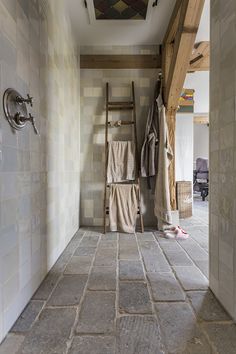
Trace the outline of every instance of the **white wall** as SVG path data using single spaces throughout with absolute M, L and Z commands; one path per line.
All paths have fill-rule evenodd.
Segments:
M 176 117 L 176 147 L 175 145 L 176 153 L 175 165 L 176 173 L 176 181 L 192 181 L 193 177 L 193 114 L 188 114 L 178 113 Z
M 195 164 L 196 158 L 200 157 L 209 159 L 209 128 L 207 125 L 203 124 L 194 124 L 194 140 L 193 159 Z
M 203 72 L 199 72 L 191 73 L 187 74 L 186 79 L 184 84 L 184 88 L 193 89 L 195 90 L 194 99 L 194 113 L 208 113 L 209 111 L 209 71 L 201 71 Z

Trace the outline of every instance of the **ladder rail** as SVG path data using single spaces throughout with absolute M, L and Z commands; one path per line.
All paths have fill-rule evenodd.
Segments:
M 134 81 L 132 81 L 132 96 L 134 109 L 133 110 L 134 131 L 135 148 L 136 162 L 136 170 L 138 186 L 138 196 L 139 206 L 140 224 L 142 234 L 144 232 L 144 228 L 143 219 L 141 208 L 141 195 L 140 176 L 140 161 L 138 151 L 138 146 L 137 129 L 136 110 L 135 92 L 134 85 Z
M 109 85 L 107 81 L 106 86 L 106 116 L 105 135 L 105 176 L 104 181 L 105 179 L 104 186 L 104 221 L 103 219 L 104 235 L 106 232 L 106 208 L 107 190 L 107 177 L 108 159 L 108 110 L 109 92 Z
M 144 230 L 143 218 L 141 210 L 141 201 L 140 178 L 140 161 L 138 153 L 137 125 L 136 124 L 136 111 L 135 96 L 134 83 L 132 80 L 132 87 L 131 85 L 132 95 L 132 101 L 124 102 L 113 102 L 109 101 L 109 82 L 106 83 L 106 113 L 105 136 L 105 176 L 104 181 L 105 179 L 104 188 L 104 220 L 103 218 L 104 235 L 106 232 L 106 215 L 109 215 L 109 207 L 106 206 L 107 196 L 107 180 L 108 158 L 108 127 L 110 126 L 109 117 L 109 111 L 113 110 L 132 109 L 132 121 L 122 122 L 123 125 L 133 125 L 134 131 L 135 154 L 136 168 L 136 176 L 135 181 L 138 186 L 138 210 L 137 215 L 141 216 L 140 217 L 140 221 L 141 231 L 143 234 Z

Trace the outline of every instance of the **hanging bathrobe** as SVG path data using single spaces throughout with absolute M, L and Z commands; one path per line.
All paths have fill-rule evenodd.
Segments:
M 155 87 L 154 98 L 152 106 L 150 108 L 147 120 L 144 140 L 141 152 L 141 177 L 150 177 L 155 176 L 157 172 L 158 156 L 158 150 L 159 120 L 158 113 L 157 98 L 160 92 L 160 88 L 161 84 L 160 80 L 158 80 Z
M 158 225 L 169 224 L 173 223 L 172 222 L 171 207 L 170 202 L 169 181 L 168 172 L 168 168 L 173 157 L 173 153 L 169 141 L 168 130 L 165 113 L 165 107 L 162 100 L 161 93 L 158 97 L 157 102 L 159 114 L 159 142 L 158 165 L 158 171 L 156 179 L 155 193 L 154 206 L 154 213 L 158 220 Z

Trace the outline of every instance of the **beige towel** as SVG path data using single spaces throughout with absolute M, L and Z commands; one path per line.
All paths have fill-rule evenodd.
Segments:
M 132 184 L 112 184 L 110 187 L 109 208 L 110 230 L 113 231 L 121 231 L 129 233 L 134 233 L 135 229 L 138 207 L 138 198 L 139 192 L 138 185 Z
M 173 153 L 169 141 L 168 130 L 165 113 L 165 107 L 162 102 L 161 96 L 157 99 L 159 110 L 159 144 L 158 167 L 158 171 L 156 179 L 154 207 L 154 212 L 158 220 L 158 223 L 161 224 L 165 223 L 170 224 L 172 223 L 172 218 L 170 200 L 169 184 L 168 173 L 168 168 L 172 159 Z
M 123 182 L 129 180 L 135 180 L 135 147 L 133 142 L 129 141 L 113 141 L 108 143 L 108 161 L 107 178 L 107 182 L 110 183 L 119 182 Z

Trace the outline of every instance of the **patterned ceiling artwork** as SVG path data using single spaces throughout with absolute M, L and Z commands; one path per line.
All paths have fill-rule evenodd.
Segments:
M 94 0 L 95 14 L 97 20 L 131 20 L 129 19 L 136 20 L 145 20 L 146 18 L 148 2 L 150 0 Z

